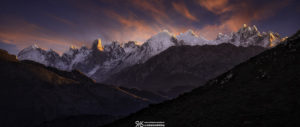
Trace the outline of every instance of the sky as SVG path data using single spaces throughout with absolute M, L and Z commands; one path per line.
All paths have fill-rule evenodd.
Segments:
M 40 48 L 53 49 L 60 53 L 64 52 L 71 46 L 90 46 L 94 39 L 101 38 L 102 42 L 107 43 L 114 41 L 124 42 L 131 41 L 144 42 L 152 36 L 163 30 L 167 30 L 175 35 L 186 31 L 189 29 L 193 30 L 196 34 L 210 40 L 215 39 L 218 33 L 228 33 L 237 31 L 243 24 L 252 25 L 256 25 L 260 31 L 270 31 L 277 32 L 282 36 L 289 36 L 300 29 L 300 0 L 1 0 L 0 7 L 0 48 L 7 50 L 11 53 L 15 54 L 22 49 L 36 43 Z

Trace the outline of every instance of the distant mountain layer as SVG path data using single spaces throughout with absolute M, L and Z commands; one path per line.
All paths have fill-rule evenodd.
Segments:
M 164 121 L 166 126 L 175 127 L 218 127 L 223 126 L 248 127 L 257 126 L 255 127 L 280 126 L 288 126 L 292 127 L 300 125 L 299 119 L 300 115 L 300 56 L 300 30 L 299 32 L 274 48 L 268 50 L 254 57 L 212 80 L 210 80 L 207 84 L 181 96 L 173 100 L 167 101 L 160 104 L 153 105 L 127 117 L 114 122 L 104 127 L 113 127 L 136 126 L 135 121 Z
M 99 121 L 94 125 L 100 125 L 110 121 L 118 117 L 126 115 L 144 107 L 151 103 L 164 100 L 164 98 L 149 92 L 145 96 L 137 91 L 135 92 L 141 96 L 138 96 L 125 89 L 121 89 L 117 87 L 95 83 L 94 80 L 87 77 L 80 72 L 75 70 L 71 72 L 61 71 L 54 68 L 44 66 L 44 65 L 30 61 L 18 61 L 14 55 L 9 55 L 6 51 L 0 50 L 0 83 L 1 81 L 0 98 L 1 102 L 0 109 L 0 127 L 20 127 L 35 126 L 47 121 L 51 121 L 57 119 L 74 118 L 82 116 L 96 116 L 103 119 L 103 121 Z
M 197 36 L 190 30 L 175 37 L 167 31 L 160 32 L 150 38 L 144 43 L 142 45 L 138 45 L 131 41 L 131 42 L 121 44 L 118 42 L 112 42 L 103 46 L 101 40 L 97 40 L 93 43 L 92 48 L 82 47 L 78 49 L 73 47 L 61 55 L 61 56 L 51 49 L 47 51 L 35 45 L 26 48 L 19 52 L 18 59 L 23 60 L 32 60 L 44 64 L 44 65 L 54 67 L 63 70 L 69 70 L 77 69 L 99 82 L 105 81 L 112 75 L 122 70 L 127 67 L 145 62 L 152 57 L 160 53 L 173 46 L 177 46 L 188 45 L 192 46 L 199 45 L 216 45 L 224 43 L 229 43 L 238 46 L 246 47 L 251 46 L 259 46 L 267 48 L 275 46 L 283 40 L 286 39 L 280 37 L 277 33 L 269 32 L 259 32 L 255 26 L 244 26 L 238 31 L 229 35 L 219 34 L 215 40 L 206 40 L 203 38 Z
M 177 95 L 190 90 L 200 85 L 204 85 L 207 81 L 225 72 L 241 62 L 245 61 L 251 57 L 256 55 L 265 50 L 265 48 L 257 46 L 241 47 L 237 47 L 231 44 L 221 44 L 217 45 L 191 46 L 174 46 L 151 58 L 147 61 L 145 63 L 133 65 L 133 66 L 126 68 L 119 72 L 111 76 L 104 83 L 149 90 L 166 96 L 173 97 L 177 96 Z

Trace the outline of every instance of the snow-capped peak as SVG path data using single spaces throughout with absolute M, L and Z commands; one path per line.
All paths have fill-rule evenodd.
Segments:
M 135 64 L 142 63 L 172 46 L 189 45 L 215 45 L 223 43 L 229 43 L 238 46 L 254 46 L 271 47 L 275 46 L 283 40 L 277 33 L 269 32 L 261 32 L 254 26 L 247 26 L 246 24 L 237 31 L 229 34 L 218 34 L 216 40 L 207 40 L 200 36 L 198 36 L 191 30 L 189 30 L 176 36 L 176 37 L 166 29 L 154 35 L 141 45 L 137 45 L 136 42 L 131 41 L 127 43 L 112 42 L 103 46 L 100 38 L 94 41 L 91 48 L 84 47 L 78 48 L 72 47 L 60 56 L 51 50 L 47 51 L 38 47 L 36 44 L 24 49 L 17 55 L 20 60 L 31 60 L 50 66 L 65 70 L 77 69 L 100 81 L 121 70 L 127 67 Z
M 224 42 L 228 42 L 228 44 L 231 40 L 234 33 L 232 33 L 229 35 L 221 33 L 218 33 L 217 37 L 215 41 L 217 44 L 224 43 Z
M 243 27 L 236 32 L 234 32 L 228 35 L 224 34 L 219 34 L 216 39 L 217 44 L 224 43 L 229 43 L 233 44 L 237 46 L 245 46 L 243 47 L 252 46 L 271 47 L 275 46 L 282 41 L 282 40 L 278 34 L 273 34 L 273 32 L 260 32 L 255 25 L 251 26 L 246 26 L 248 25 L 244 24 Z
M 194 33 L 194 31 L 190 29 L 185 32 L 183 33 L 180 33 L 180 35 L 189 36 L 199 37 Z
M 47 53 L 48 52 L 40 48 L 35 44 L 33 45 L 32 45 L 22 50 L 18 53 L 18 59 L 21 60 L 30 60 L 38 62 L 43 64 L 47 64 L 48 63 L 44 60 L 46 59 L 45 57 Z
M 149 39 L 148 38 L 148 42 L 150 40 L 154 41 L 152 40 L 158 41 L 165 40 L 169 41 L 167 40 L 169 39 L 173 36 L 172 33 L 171 34 L 168 30 L 164 30 L 156 34 Z
M 170 47 L 175 45 L 175 43 L 171 40 L 173 36 L 169 31 L 165 30 L 162 31 L 153 36 L 145 42 L 142 46 L 142 47 L 146 47 L 150 48 L 153 52 L 153 54 L 156 54 Z
M 237 33 L 240 34 L 246 38 L 250 36 L 251 36 L 255 35 L 260 34 L 260 33 L 255 25 L 251 26 L 246 26 L 248 25 L 244 24 L 244 27 L 240 29 L 239 30 Z
M 27 47 L 22 50 L 23 53 L 26 52 L 33 50 L 40 49 L 36 44 L 32 44 L 34 45 L 31 45 Z M 19 53 L 20 53 L 20 52 L 19 51 Z
M 183 45 L 202 45 L 207 44 L 208 41 L 202 37 L 200 36 L 199 38 L 190 28 L 189 30 L 176 36 L 178 41 Z
M 69 50 L 68 50 L 62 54 L 73 56 L 72 55 L 77 52 L 78 52 L 79 49 L 76 47 L 72 45 L 73 46 L 70 46 Z
M 34 49 L 39 48 L 36 44 L 31 45 L 30 47 Z

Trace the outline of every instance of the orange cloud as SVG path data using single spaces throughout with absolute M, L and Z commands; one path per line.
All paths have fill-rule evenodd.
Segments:
M 173 2 L 172 4 L 175 10 L 179 13 L 184 16 L 188 19 L 192 20 L 193 21 L 198 21 L 198 20 L 195 16 L 191 14 L 184 3 L 177 3 Z
M 102 0 L 113 6 L 103 7 L 93 0 L 88 0 L 83 2 L 79 1 L 69 2 L 77 9 L 85 13 L 76 13 L 77 17 L 80 21 L 80 24 L 75 24 L 67 19 L 53 15 L 48 15 L 55 20 L 49 20 L 49 24 L 54 21 L 73 26 L 64 31 L 51 31 L 40 26 L 39 25 L 30 23 L 18 18 L 13 19 L 9 19 L 8 23 L 2 23 L 2 20 L 6 20 L 1 18 L 0 33 L 0 41 L 17 45 L 20 49 L 32 44 L 36 43 L 43 48 L 55 48 L 56 51 L 62 52 L 67 49 L 70 45 L 81 46 L 85 44 L 84 42 L 78 40 L 77 38 L 91 40 L 102 37 L 103 42 L 117 40 L 124 42 L 131 40 L 143 42 L 158 32 L 164 29 L 168 30 L 176 35 L 189 29 L 193 29 L 198 34 L 203 36 L 208 39 L 214 39 L 219 32 L 226 33 L 239 30 L 244 23 L 251 24 L 255 21 L 259 21 L 267 18 L 275 14 L 281 8 L 286 6 L 288 2 L 287 1 L 279 2 L 263 2 L 260 4 L 253 4 L 254 2 L 250 0 L 246 0 L 235 2 L 230 1 L 232 0 L 194 0 L 193 2 L 207 10 L 218 16 L 218 20 L 216 24 L 207 25 L 200 29 L 194 29 L 195 22 L 187 22 L 183 25 L 177 22 L 177 18 L 186 18 L 192 21 L 200 21 L 197 17 L 190 12 L 188 4 L 183 2 L 173 2 L 162 0 L 124 0 L 124 8 L 120 5 L 120 1 L 110 0 L 112 1 Z M 184 16 L 181 17 L 174 17 L 173 12 L 175 11 Z M 114 9 L 114 12 L 108 9 Z M 121 11 L 125 12 L 117 13 Z M 118 7 L 117 9 L 113 7 Z
M 131 41 L 131 40 L 135 41 L 144 42 L 152 36 L 161 31 L 165 29 L 171 32 L 176 35 L 180 33 L 181 32 L 185 32 L 188 28 L 173 25 L 168 22 L 160 22 L 164 24 L 157 23 L 147 22 L 134 16 L 133 14 L 128 16 L 123 16 L 111 10 L 105 10 L 107 15 L 119 22 L 122 25 L 118 30 L 110 29 L 109 28 L 110 38 L 124 42 Z
M 35 24 L 30 23 L 18 18 L 12 18 L 16 20 L 11 20 L 12 22 L 6 26 L 2 25 L 0 28 L 0 40 L 6 43 L 11 44 L 17 45 L 18 49 L 22 49 L 30 45 L 37 44 L 41 47 L 47 49 L 51 48 L 55 48 L 59 53 L 61 53 L 67 49 L 71 44 L 74 45 L 78 46 L 83 45 L 83 43 L 76 40 L 69 39 L 66 37 L 61 36 L 54 33 L 42 27 Z
M 176 33 L 181 32 L 186 29 L 179 26 L 175 24 L 175 20 L 170 18 L 166 6 L 163 2 L 163 0 L 124 0 L 125 6 L 126 7 L 134 8 L 139 10 L 139 13 L 143 13 L 144 15 L 137 14 L 137 16 L 135 11 L 130 11 L 132 10 L 127 8 L 123 9 L 121 6 L 119 9 L 114 9 L 104 8 L 99 6 L 91 1 L 89 1 L 86 3 L 76 3 L 75 6 L 81 9 L 86 10 L 90 13 L 95 13 L 100 15 L 103 14 L 108 17 L 104 22 L 108 21 L 107 26 L 103 26 L 99 23 L 94 23 L 94 21 L 88 20 L 85 23 L 93 22 L 91 26 L 96 26 L 102 29 L 105 29 L 104 32 L 98 32 L 103 36 L 104 43 L 111 41 L 117 40 L 123 42 L 131 41 L 131 40 L 135 41 L 144 42 L 153 35 L 162 30 L 165 29 Z M 121 4 L 117 1 L 104 1 L 117 7 Z M 121 9 L 126 12 L 123 13 L 119 13 L 118 10 Z M 114 20 L 116 21 L 121 24 L 115 24 Z M 115 26 L 119 26 L 120 25 L 122 26 L 115 28 Z M 143 19 L 146 17 L 151 19 Z M 114 27 L 110 28 L 112 24 Z
M 146 13 L 144 14 L 150 14 L 150 15 L 154 20 L 154 22 L 147 22 L 142 19 L 141 19 L 133 14 L 128 13 L 132 15 L 128 16 L 123 16 L 112 11 L 105 11 L 107 15 L 112 17 L 122 24 L 122 25 L 126 26 L 125 28 L 121 28 L 122 30 L 115 31 L 115 30 L 111 31 L 112 34 L 115 39 L 124 41 L 135 40 L 142 42 L 147 41 L 145 40 L 149 38 L 158 32 L 163 30 L 165 29 L 175 34 L 175 35 L 184 32 L 188 29 L 184 26 L 182 26 L 174 25 L 174 19 L 171 19 L 168 15 L 162 0 L 132 0 L 131 2 L 134 6 L 136 8 L 140 9 Z M 188 13 L 190 14 L 187 9 L 186 9 Z M 121 32 L 121 31 L 125 31 L 126 32 Z M 192 16 L 191 14 L 190 17 Z M 196 19 L 195 17 L 194 20 Z
M 257 21 L 262 20 L 274 15 L 278 10 L 288 5 L 289 1 L 266 3 L 263 5 L 258 6 L 251 3 L 251 1 L 242 1 L 238 3 L 231 3 L 227 0 L 198 0 L 197 2 L 208 10 L 216 14 L 220 14 L 220 22 L 222 23 L 218 24 L 208 25 L 197 31 L 200 34 L 208 39 L 214 39 L 219 32 L 226 33 L 234 31 L 236 31 L 240 28 L 241 28 L 243 24 L 250 24 L 254 21 Z M 223 14 L 225 13 L 230 12 L 228 11 L 232 12 L 228 15 Z
M 216 14 L 221 14 L 225 12 L 230 11 L 232 8 L 230 4 L 229 6 L 228 0 L 198 0 L 198 4 L 199 4 L 203 7 L 204 7 L 208 10 Z
M 162 25 L 163 24 L 166 22 L 172 23 L 173 22 L 170 18 L 166 12 L 165 7 L 162 2 L 164 1 L 158 0 L 133 0 L 131 1 L 134 6 L 139 9 L 144 10 L 145 14 L 148 14 L 150 11 L 150 14 L 152 17 L 157 23 Z
M 142 41 L 146 38 L 148 38 L 156 32 L 159 28 L 156 26 L 152 26 L 148 24 L 142 20 L 139 20 L 137 19 L 132 16 L 126 17 L 116 13 L 114 11 L 108 10 L 107 9 L 106 14 L 109 16 L 114 19 L 118 21 L 122 26 L 119 30 L 110 30 L 111 34 L 115 40 L 126 41 L 130 41 L 128 40 L 134 39 L 137 41 Z
M 81 9 L 88 9 L 92 13 L 104 14 L 112 19 L 110 19 L 105 19 L 108 21 L 113 19 L 121 24 L 109 24 L 110 25 L 122 25 L 116 29 L 113 29 L 108 26 L 99 26 L 100 28 L 105 29 L 105 33 L 98 33 L 104 35 L 105 41 L 110 41 L 117 40 L 123 42 L 132 40 L 142 42 L 149 38 L 153 35 L 162 30 L 166 29 L 176 34 L 180 32 L 184 32 L 189 28 L 184 28 L 187 26 L 179 26 L 175 23 L 176 21 L 170 17 L 167 10 L 166 5 L 163 0 L 124 0 L 125 5 L 123 6 L 128 6 L 135 9 L 139 9 L 139 13 L 143 13 L 144 16 L 138 15 L 134 12 L 130 11 L 130 9 L 121 9 L 127 13 L 117 13 L 118 9 L 112 11 L 111 9 L 106 8 L 102 8 L 95 3 L 90 2 L 81 4 L 77 3 L 76 6 Z M 113 1 L 104 1 L 114 6 L 118 7 L 120 2 L 111 0 Z M 152 18 L 149 20 L 142 19 L 144 17 Z M 93 23 L 94 26 L 98 26 L 100 24 Z M 90 21 L 84 22 L 86 23 Z
M 161 3 L 160 2 L 160 1 L 143 0 L 133 0 L 132 3 L 138 7 L 145 10 L 150 11 L 150 12 L 158 15 L 162 17 L 166 18 L 168 17 L 164 10 L 163 11 L 163 7 Z

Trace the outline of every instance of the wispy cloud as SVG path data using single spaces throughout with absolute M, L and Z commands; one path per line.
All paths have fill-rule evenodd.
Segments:
M 113 19 L 117 20 L 121 25 L 122 26 L 119 30 L 115 30 L 111 31 L 111 34 L 115 40 L 119 40 L 124 41 L 124 40 L 128 41 L 133 38 L 138 41 L 141 41 L 145 39 L 146 38 L 148 38 L 156 32 L 157 32 L 158 27 L 154 25 L 152 26 L 146 22 L 142 20 L 136 18 L 132 15 L 127 16 L 123 16 L 117 13 L 112 10 L 107 10 L 106 13 L 109 16 Z
M 162 5 L 161 1 L 157 0 L 132 0 L 132 4 L 136 6 L 135 7 L 148 11 L 158 16 L 160 16 L 164 18 L 168 18 L 168 16 L 165 12 L 163 4 Z
M 197 21 L 199 20 L 195 17 L 197 16 L 192 15 L 186 6 L 182 1 L 182 3 L 178 3 L 174 2 L 172 4 L 175 10 L 182 15 L 188 19 L 189 19 L 193 21 Z
M 38 43 L 39 46 L 46 49 L 51 48 L 55 48 L 60 53 L 67 49 L 71 44 L 74 45 L 82 45 L 80 41 L 72 40 L 64 36 L 59 35 L 54 32 L 51 31 L 36 24 L 30 23 L 29 22 L 22 19 L 16 18 L 11 18 L 11 22 L 6 23 L 6 25 L 2 25 L 0 28 L 0 41 L 4 42 L 8 44 L 12 44 L 17 45 L 19 49 L 25 48 L 26 47 L 30 45 Z
M 288 5 L 290 1 L 283 1 L 269 2 L 257 4 L 258 3 L 254 4 L 252 1 L 248 0 L 243 1 L 239 2 L 231 2 L 228 0 L 197 0 L 196 2 L 203 7 L 204 7 L 209 11 L 214 13 L 218 15 L 220 15 L 220 24 L 207 25 L 197 32 L 201 34 L 205 37 L 211 39 L 215 38 L 218 32 L 225 32 L 223 33 L 229 32 L 236 31 L 240 28 L 241 28 L 243 24 L 250 24 L 254 22 L 254 21 L 258 21 L 269 18 L 270 17 L 274 15 L 280 9 Z
M 116 40 L 123 42 L 131 40 L 143 42 L 151 36 L 164 29 L 168 30 L 176 35 L 189 29 L 193 29 L 198 34 L 210 39 L 214 39 L 219 32 L 226 33 L 236 31 L 245 23 L 250 24 L 263 22 L 271 17 L 274 17 L 280 9 L 287 6 L 291 0 L 276 0 L 272 1 L 250 0 L 236 1 L 238 0 L 192 0 L 188 1 L 180 0 L 121 0 L 89 0 L 81 1 L 63 0 L 58 4 L 55 2 L 49 2 L 44 5 L 44 2 L 40 2 L 42 8 L 34 8 L 38 6 L 20 5 L 19 8 L 10 7 L 17 10 L 16 14 L 4 13 L 0 13 L 0 41 L 16 45 L 20 48 L 36 43 L 44 48 L 54 48 L 57 50 L 62 51 L 72 45 L 78 46 L 83 45 L 89 45 L 95 38 L 102 38 L 104 42 Z M 6 17 L 14 14 L 15 18 Z M 38 13 L 36 10 L 40 10 Z
M 75 24 L 69 20 L 68 20 L 65 18 L 64 18 L 50 14 L 49 15 L 49 16 L 57 21 L 58 21 L 64 24 L 72 26 L 75 26 Z
M 230 5 L 228 0 L 197 0 L 198 4 L 199 4 L 203 7 L 212 12 L 216 14 L 221 14 L 228 11 L 232 10 L 232 8 L 233 8 L 231 4 Z

